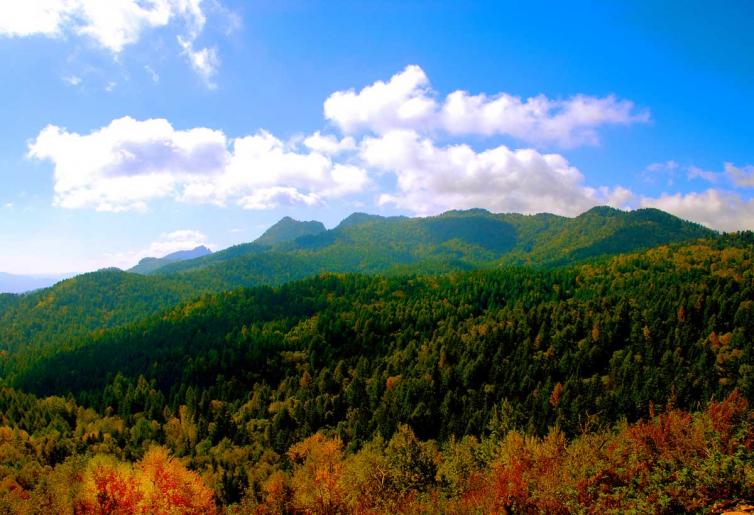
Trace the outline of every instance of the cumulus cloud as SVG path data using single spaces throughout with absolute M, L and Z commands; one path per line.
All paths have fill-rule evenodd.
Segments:
M 339 140 L 335 135 L 324 135 L 317 131 L 304 139 L 303 143 L 306 147 L 313 151 L 322 153 L 328 155 L 334 155 L 349 151 L 356 149 L 356 143 L 353 137 L 345 137 Z
M 433 97 L 426 74 L 419 66 L 411 65 L 392 77 L 388 82 L 378 81 L 358 92 L 351 90 L 333 92 L 324 103 L 324 116 L 346 133 L 362 131 L 372 131 L 380 133 L 399 128 L 408 128 L 415 129 L 432 127 L 437 121 L 438 104 Z
M 91 207 L 103 211 L 145 210 L 151 200 L 167 198 L 190 202 L 204 202 L 222 205 L 232 202 L 254 209 L 272 206 L 286 198 L 290 202 L 310 203 L 361 191 L 368 183 L 367 173 L 356 166 L 336 163 L 325 153 L 313 151 L 299 152 L 291 149 L 282 141 L 264 131 L 229 141 L 223 132 L 206 128 L 177 130 L 165 119 L 135 120 L 125 116 L 96 131 L 83 135 L 55 126 L 47 126 L 29 145 L 28 157 L 51 161 L 54 165 L 54 205 L 67 208 Z
M 303 194 L 296 189 L 291 187 L 270 187 L 257 189 L 249 195 L 242 197 L 239 201 L 239 205 L 247 209 L 261 210 L 274 208 L 280 205 L 290 205 L 301 204 L 309 206 L 320 204 L 321 200 L 319 196 L 313 193 L 307 194 Z
M 39 35 L 51 37 L 59 37 L 67 33 L 85 35 L 102 47 L 116 53 L 120 52 L 124 47 L 137 41 L 145 29 L 165 26 L 176 17 L 184 17 L 193 32 L 204 25 L 204 16 L 199 5 L 201 0 L 153 0 L 146 2 L 135 0 L 109 0 L 105 2 L 98 0 L 37 0 L 25 2 L 0 2 L 0 34 L 12 37 Z
M 61 35 L 63 25 L 75 11 L 73 3 L 62 0 L 36 0 L 38 1 L 18 2 L 5 1 L 0 4 L 0 35 L 12 37 L 24 37 L 38 34 L 53 37 Z
M 192 68 L 208 82 L 218 69 L 219 59 L 215 48 L 194 48 L 195 42 L 205 25 L 206 17 L 201 5 L 202 0 L 35 0 L 15 2 L 9 1 L 0 2 L 0 36 L 13 37 L 25 37 L 39 35 L 55 38 L 71 35 L 84 36 L 100 47 L 118 55 L 126 46 L 136 43 L 146 30 L 165 27 L 177 20 L 181 22 L 184 34 L 178 37 L 178 41 Z
M 726 231 L 733 231 L 745 229 L 754 229 L 754 199 L 746 200 L 736 193 L 723 191 L 715 189 L 709 189 L 704 192 L 665 194 L 658 198 L 642 197 L 640 201 L 641 207 L 654 207 L 668 212 L 680 217 L 700 223 L 711 228 Z
M 378 202 L 391 204 L 422 214 L 434 214 L 448 209 L 482 207 L 495 211 L 533 213 L 544 211 L 574 216 L 599 203 L 625 203 L 630 197 L 630 191 L 623 189 L 596 189 L 585 186 L 583 175 L 562 156 L 557 154 L 542 154 L 532 149 L 511 150 L 505 145 L 479 152 L 464 144 L 438 146 L 431 140 L 409 130 L 395 130 L 378 137 L 368 137 L 362 143 L 360 155 L 365 164 L 395 175 L 397 187 L 396 193 L 382 194 Z
M 422 132 L 441 131 L 451 135 L 506 135 L 531 143 L 569 147 L 599 143 L 597 129 L 609 125 L 624 125 L 650 121 L 648 111 L 637 111 L 632 102 L 618 99 L 612 95 L 601 97 L 578 95 L 562 100 L 554 100 L 542 95 L 525 99 L 506 93 L 473 95 L 465 91 L 453 91 L 442 101 L 438 100 L 425 73 L 419 66 L 411 65 L 392 77 L 388 82 L 378 81 L 358 91 L 354 89 L 334 92 L 324 103 L 324 116 L 347 134 L 366 132 L 381 134 L 394 130 L 403 129 Z

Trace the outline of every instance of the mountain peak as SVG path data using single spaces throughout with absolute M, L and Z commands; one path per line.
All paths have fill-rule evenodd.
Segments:
M 326 231 L 325 225 L 318 221 L 299 221 L 294 219 L 289 216 L 285 216 L 267 230 L 258 238 L 253 242 L 258 244 L 271 246 L 292 241 L 302 236 L 316 235 Z
M 368 222 L 376 220 L 381 220 L 385 217 L 379 215 L 369 214 L 362 212 L 355 212 L 350 215 L 342 220 L 338 226 L 338 228 L 341 228 L 358 225 Z
M 211 254 L 212 252 L 209 248 L 203 245 L 201 245 L 189 250 L 182 250 L 174 252 L 162 257 L 163 260 L 177 261 L 191 259 Z
M 603 205 L 601 206 L 596 206 L 591 208 L 580 215 L 577 218 L 592 216 L 611 217 L 618 216 L 627 213 L 621 210 L 610 206 Z

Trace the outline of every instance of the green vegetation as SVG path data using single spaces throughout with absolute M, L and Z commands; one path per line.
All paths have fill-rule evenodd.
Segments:
M 652 209 L 627 213 L 600 207 L 572 220 L 551 216 L 493 215 L 476 209 L 427 219 L 385 218 L 354 214 L 337 228 L 268 245 L 252 244 L 164 267 L 148 277 L 111 270 L 86 275 L 25 296 L 0 296 L 0 320 L 4 389 L 0 390 L 0 510 L 33 513 L 73 478 L 83 486 L 66 494 L 64 512 L 100 513 L 107 491 L 131 492 L 129 511 L 149 513 L 156 477 L 174 477 L 164 485 L 191 484 L 196 496 L 175 495 L 176 503 L 197 500 L 206 512 L 221 507 L 241 513 L 442 512 L 706 511 L 716 503 L 754 496 L 754 414 L 746 403 L 754 394 L 754 233 L 716 235 Z M 639 251 L 621 252 L 664 240 L 686 240 Z
M 325 226 L 320 222 L 316 221 L 300 222 L 286 216 L 263 233 L 255 242 L 260 245 L 274 245 L 296 240 L 297 238 L 305 236 L 314 236 L 326 231 Z
M 325 272 L 361 272 L 391 275 L 414 273 L 442 273 L 456 270 L 495 269 L 512 264 L 552 266 L 598 258 L 659 244 L 713 236 L 711 231 L 655 210 L 624 212 L 608 208 L 595 208 L 573 219 L 547 215 L 495 215 L 483 210 L 455 211 L 431 218 L 380 217 L 355 213 L 333 230 L 321 232 L 321 224 L 285 219 L 267 232 L 267 241 L 281 241 L 273 245 L 255 243 L 242 245 L 202 257 L 163 264 L 147 277 L 106 269 L 62 282 L 51 288 L 16 297 L 0 297 L 0 351 L 8 357 L 0 363 L 0 374 L 7 375 L 7 360 L 27 362 L 47 354 L 50 349 L 69 348 L 92 331 L 130 323 L 203 294 L 259 285 L 277 285 Z M 301 231 L 308 233 L 291 241 L 290 237 Z

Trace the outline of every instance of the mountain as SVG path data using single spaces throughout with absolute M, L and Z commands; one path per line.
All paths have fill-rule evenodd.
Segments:
M 655 245 L 716 236 L 715 232 L 656 210 L 621 211 L 609 208 L 596 208 L 574 218 L 551 215 L 494 214 L 482 209 L 448 212 L 435 217 L 419 218 L 352 215 L 350 221 L 330 230 L 310 231 L 292 240 L 280 237 L 280 244 L 247 243 L 197 258 L 166 263 L 147 275 L 108 270 L 86 274 L 45 289 L 0 304 L 0 351 L 8 352 L 8 360 L 0 362 L 0 375 L 5 364 L 15 360 L 32 361 L 59 347 L 76 346 L 89 332 L 132 322 L 203 294 L 259 285 L 277 285 L 326 272 L 360 272 L 392 275 L 423 273 L 442 273 L 456 270 L 493 269 L 514 265 L 554 267 L 642 249 Z M 280 227 L 297 227 L 302 223 L 284 219 Z
M 55 276 L 19 275 L 4 273 L 0 272 L 0 293 L 22 293 L 51 286 L 66 277 L 65 275 Z
M 190 250 L 184 250 L 171 253 L 161 258 L 148 257 L 144 258 L 135 266 L 128 270 L 130 272 L 144 274 L 150 273 L 170 263 L 181 261 L 194 259 L 208 255 L 213 252 L 205 246 L 198 246 Z
M 187 511 L 192 489 L 204 484 L 200 511 L 214 512 L 216 504 L 237 512 L 444 513 L 631 511 L 661 512 L 707 512 L 752 496 L 751 472 L 754 411 L 746 404 L 754 395 L 754 232 L 716 235 L 655 210 L 630 213 L 598 208 L 573 219 L 547 215 L 496 215 L 479 210 L 452 212 L 426 219 L 372 218 L 270 246 L 253 243 L 226 250 L 219 263 L 214 255 L 200 257 L 184 271 L 144 276 L 112 269 L 84 275 L 27 295 L 0 295 L 1 435 L 12 465 L 4 468 L 0 502 L 10 513 L 47 512 L 97 511 L 104 503 L 130 513 L 143 492 L 160 491 Z M 384 259 L 403 251 L 406 261 L 369 274 L 317 273 L 318 266 L 386 266 Z M 618 250 L 700 234 L 709 236 L 626 253 Z M 220 286 L 254 282 L 276 284 L 209 293 Z M 385 254 L 368 255 L 381 247 L 367 242 L 381 234 Z M 299 273 L 310 277 L 290 282 Z
M 606 261 L 548 270 L 515 267 L 492 271 L 457 272 L 433 276 L 397 276 L 325 274 L 273 288 L 261 287 L 205 296 L 141 321 L 94 334 L 75 350 L 59 352 L 19 374 L 16 386 L 41 395 L 89 392 L 98 395 L 118 373 L 134 382 L 141 375 L 163 393 L 171 406 L 185 402 L 185 387 L 208 388 L 219 377 L 224 377 L 222 402 L 247 397 L 259 382 L 281 390 L 268 398 L 283 401 L 290 395 L 310 398 L 301 376 L 306 371 L 316 377 L 327 367 L 336 383 L 317 386 L 323 396 L 335 394 L 344 396 L 330 423 L 337 426 L 350 409 L 359 409 L 358 396 L 348 399 L 346 375 L 358 373 L 378 388 L 362 415 L 407 421 L 424 438 L 444 439 L 452 434 L 479 434 L 487 421 L 474 418 L 480 402 L 488 415 L 499 398 L 519 403 L 521 422 L 542 434 L 556 421 L 567 433 L 578 433 L 581 408 L 593 408 L 605 422 L 640 418 L 650 401 L 661 403 L 672 394 L 680 407 L 724 396 L 737 386 L 746 397 L 754 393 L 754 356 L 750 343 L 754 330 L 754 290 L 748 287 L 754 255 L 754 237 L 746 242 L 707 240 L 621 255 Z M 550 391 L 558 381 L 570 392 L 560 410 L 543 407 L 536 390 Z M 472 396 L 440 420 L 432 416 L 449 392 L 457 397 L 450 403 Z M 394 397 L 385 393 L 385 377 L 403 375 Z M 383 423 L 376 419 L 362 427 L 364 439 Z M 312 430 L 319 424 L 313 411 L 307 415 Z M 387 424 L 384 434 L 391 434 L 396 425 Z M 391 399 L 405 406 L 383 406 Z M 497 388 L 484 392 L 484 384 Z
M 325 227 L 320 221 L 298 221 L 286 216 L 268 229 L 258 238 L 253 242 L 259 245 L 265 245 L 269 246 L 292 241 L 303 236 L 313 236 L 327 231 Z
M 596 207 L 574 218 L 545 214 L 528 215 L 514 214 L 494 214 L 482 209 L 450 211 L 438 216 L 422 218 L 386 217 L 357 213 L 348 217 L 334 229 L 326 230 L 319 224 L 317 229 L 303 235 L 303 223 L 284 218 L 254 243 L 235 246 L 203 258 L 170 264 L 155 271 L 159 275 L 204 271 L 217 277 L 232 275 L 238 278 L 246 270 L 257 270 L 259 264 L 275 255 L 289 262 L 291 275 L 300 277 L 317 271 L 342 271 L 381 272 L 414 270 L 427 272 L 500 266 L 506 264 L 525 264 L 537 266 L 558 266 L 590 259 L 643 249 L 661 244 L 713 236 L 716 232 L 655 209 L 642 209 L 628 212 L 606 207 Z M 261 271 L 256 277 L 268 283 L 276 283 L 276 278 Z
M 352 475 L 371 478 L 377 499 L 398 495 L 422 476 L 429 485 L 447 485 L 448 478 L 463 476 L 481 458 L 499 471 L 496 493 L 514 491 L 525 501 L 538 473 L 548 481 L 542 488 L 557 498 L 567 495 L 588 505 L 611 492 L 608 507 L 641 489 L 648 500 L 642 512 L 653 512 L 659 486 L 682 498 L 682 486 L 712 484 L 706 500 L 750 491 L 752 414 L 745 401 L 754 395 L 754 291 L 751 287 L 754 235 L 740 241 L 725 237 L 672 245 L 557 269 L 519 267 L 433 275 L 387 276 L 354 274 L 325 274 L 273 288 L 265 286 L 205 296 L 135 323 L 94 334 L 77 347 L 16 370 L 13 387 L 45 397 L 45 414 L 29 414 L 29 399 L 3 410 L 19 424 L 46 423 L 59 432 L 38 430 L 42 443 L 59 434 L 94 450 L 117 445 L 112 453 L 138 458 L 143 450 L 160 443 L 207 473 L 224 503 L 239 501 L 245 491 L 256 502 L 274 497 L 252 486 L 266 483 L 271 468 L 282 472 L 293 466 L 289 486 L 303 492 L 320 491 L 328 474 L 337 473 L 340 452 L 365 452 L 364 460 Z M 552 473 L 554 460 L 570 464 L 584 479 L 557 491 L 568 472 Z M 673 411 L 708 405 L 709 419 Z M 63 399 L 91 408 L 76 424 L 76 408 L 64 408 Z M 423 512 L 433 512 L 442 495 L 429 499 Z M 492 509 L 468 510 L 456 507 L 447 513 L 498 512 Z M 398 486 L 384 486 L 392 466 Z M 580 439 L 584 445 L 565 450 L 569 440 Z M 311 470 L 311 482 L 302 483 L 302 469 Z M 605 441 L 615 427 L 624 436 Z M 603 467 L 629 466 L 635 474 Z M 440 451 L 449 461 L 437 469 Z M 531 469 L 531 460 L 540 460 L 540 471 Z M 483 482 L 474 495 L 493 487 Z M 524 477 L 523 487 L 508 486 Z M 318 446 L 326 436 L 335 443 Z M 630 444 L 638 454 L 625 456 Z M 583 486 L 599 482 L 599 491 Z

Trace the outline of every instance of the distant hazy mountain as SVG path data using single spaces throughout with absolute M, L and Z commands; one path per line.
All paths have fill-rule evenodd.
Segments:
M 167 255 L 161 258 L 150 257 L 144 258 L 134 267 L 128 271 L 142 274 L 147 274 L 156 270 L 167 264 L 187 260 L 194 259 L 211 254 L 211 250 L 204 246 L 199 246 L 193 249 L 178 251 Z
M 264 232 L 254 243 L 262 245 L 273 245 L 292 241 L 302 236 L 316 235 L 326 231 L 325 225 L 318 221 L 298 221 L 286 216 L 279 221 Z
M 31 276 L 10 274 L 0 272 L 0 293 L 22 293 L 51 286 L 64 278 L 66 276 L 43 276 L 29 275 Z

